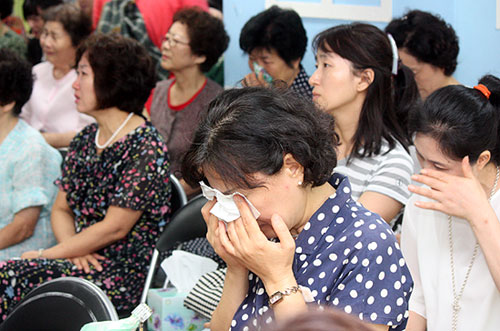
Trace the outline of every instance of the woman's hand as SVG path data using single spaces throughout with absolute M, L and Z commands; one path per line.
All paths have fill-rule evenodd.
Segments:
M 268 292 L 273 291 L 269 289 L 283 289 L 297 284 L 292 269 L 293 259 L 295 247 L 295 243 L 286 224 L 279 215 L 274 214 L 271 219 L 271 225 L 279 240 L 277 243 L 269 241 L 260 228 L 256 220 L 250 210 L 246 202 L 242 197 L 235 195 L 234 199 L 242 216 L 234 221 L 229 223 L 227 227 L 227 233 L 221 234 L 220 239 L 222 245 L 229 254 L 236 257 L 243 265 L 261 278 Z
M 434 200 L 430 202 L 417 201 L 415 205 L 420 208 L 436 210 L 447 214 L 465 219 L 471 222 L 491 207 L 486 194 L 480 183 L 473 173 L 469 162 L 469 158 L 465 157 L 462 161 L 462 168 L 464 177 L 450 175 L 439 171 L 428 169 L 422 169 L 420 175 L 413 175 L 412 179 L 428 186 L 430 188 L 409 185 L 408 189 L 412 192 Z
M 222 235 L 226 236 L 226 231 L 225 227 L 224 222 L 220 221 L 217 217 L 211 214 L 210 211 L 217 201 L 215 197 L 213 200 L 209 201 L 203 206 L 202 210 L 202 214 L 205 221 L 207 225 L 207 233 L 206 237 L 209 242 L 212 246 L 217 254 L 225 261 L 229 268 L 240 269 L 245 272 L 247 272 L 247 270 L 235 257 L 228 253 L 221 243 L 220 238 Z
M 31 250 L 33 251 L 28 251 L 23 253 L 21 256 L 22 259 L 35 259 L 40 257 L 39 254 L 40 253 L 36 250 Z
M 244 77 L 242 81 L 242 85 L 246 87 L 268 87 L 269 83 L 265 80 L 263 76 L 263 72 L 260 72 L 258 76 L 253 72 L 251 72 Z
M 69 258 L 68 260 L 76 266 L 77 266 L 78 270 L 82 270 L 83 269 L 85 273 L 89 273 L 90 271 L 90 265 L 93 265 L 98 272 L 99 270 L 99 272 L 103 270 L 101 263 L 99 261 L 105 260 L 105 257 L 96 253 L 92 253 L 84 256 L 79 257 Z

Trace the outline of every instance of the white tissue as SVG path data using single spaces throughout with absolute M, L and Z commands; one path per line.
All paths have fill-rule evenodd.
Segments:
M 216 262 L 209 258 L 179 250 L 174 250 L 171 256 L 167 258 L 161 263 L 161 267 L 167 275 L 167 282 L 169 282 L 180 292 L 189 292 L 194 286 L 201 276 L 209 272 L 215 271 L 219 265 Z
M 216 189 L 210 187 L 206 185 L 201 181 L 200 184 L 202 190 L 203 196 L 209 200 L 213 200 L 215 196 L 217 198 L 217 202 L 212 208 L 209 212 L 218 218 L 226 222 L 231 222 L 235 220 L 240 217 L 240 213 L 238 209 L 236 204 L 233 199 L 234 195 L 238 195 L 245 199 L 255 219 L 257 219 L 260 215 L 260 213 L 250 201 L 242 194 L 238 192 L 233 193 L 228 195 L 224 195 L 223 193 Z

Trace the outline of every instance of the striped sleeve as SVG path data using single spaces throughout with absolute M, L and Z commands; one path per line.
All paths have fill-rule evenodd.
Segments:
M 221 298 L 224 283 L 225 275 L 227 269 L 220 269 L 213 272 L 209 272 L 201 277 L 187 296 L 184 302 L 185 307 L 198 313 L 207 319 L 211 319 L 212 314 L 215 310 Z
M 398 144 L 397 146 L 386 154 L 382 156 L 377 166 L 370 179 L 365 191 L 370 191 L 380 193 L 392 198 L 400 202 L 405 206 L 411 194 L 408 190 L 408 186 L 411 182 L 411 176 L 413 173 L 413 161 L 411 157 L 402 146 Z

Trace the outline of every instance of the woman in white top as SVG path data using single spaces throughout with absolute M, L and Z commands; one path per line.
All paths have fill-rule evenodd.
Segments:
M 313 99 L 322 109 L 335 117 L 335 130 L 341 140 L 338 149 L 339 162 L 334 171 L 347 175 L 352 185 L 352 196 L 368 209 L 377 213 L 389 222 L 395 218 L 406 203 L 410 195 L 407 189 L 413 169 L 413 163 L 407 149 L 409 142 L 406 127 L 406 118 L 408 110 L 419 100 L 418 91 L 412 72 L 398 61 L 396 46 L 392 47 L 388 36 L 375 26 L 366 24 L 355 23 L 333 27 L 316 36 L 313 45 L 316 51 L 317 69 L 308 81 L 313 87 Z
M 402 249 L 415 282 L 414 291 L 410 300 L 410 318 L 407 330 L 498 330 L 500 323 L 500 243 L 500 198 L 498 181 L 500 173 L 500 144 L 499 127 L 500 79 L 485 75 L 474 89 L 456 85 L 444 87 L 431 94 L 421 109 L 410 115 L 410 129 L 415 135 L 414 141 L 423 170 L 412 178 L 426 186 L 409 186 L 410 191 L 416 193 L 410 200 L 405 211 L 402 236 Z
M 48 143 L 54 147 L 67 147 L 77 132 L 94 121 L 91 117 L 77 112 L 74 93 L 72 86 L 77 77 L 76 71 L 74 70 L 76 49 L 80 42 L 91 33 L 91 24 L 89 19 L 83 14 L 79 8 L 72 4 L 62 4 L 48 9 L 42 14 L 45 22 L 41 35 L 40 40 L 46 61 L 33 67 L 33 72 L 35 79 L 32 96 L 22 109 L 21 117 L 34 128 L 41 132 Z

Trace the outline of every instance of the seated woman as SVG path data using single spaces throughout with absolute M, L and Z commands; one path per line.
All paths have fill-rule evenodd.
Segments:
M 56 242 L 50 225 L 50 211 L 57 192 L 57 187 L 52 183 L 60 174 L 61 157 L 58 151 L 48 145 L 38 131 L 34 129 L 18 118 L 20 112 L 23 105 L 29 98 L 32 90 L 33 80 L 30 64 L 11 51 L 1 48 L 0 53 L 0 160 L 0 227 L 0 261 L 19 256 L 27 250 L 50 247 Z
M 48 249 L 25 252 L 21 257 L 25 260 L 7 261 L 0 269 L 0 315 L 3 320 L 28 291 L 47 280 L 62 276 L 86 277 L 102 288 L 111 299 L 117 310 L 126 310 L 134 307 L 138 304 L 154 244 L 169 215 L 170 188 L 169 181 L 169 165 L 166 146 L 157 130 L 140 116 L 145 102 L 155 83 L 154 63 L 142 46 L 135 41 L 115 35 L 94 35 L 80 46 L 76 55 L 78 76 L 73 85 L 77 101 L 78 111 L 93 116 L 97 122 L 86 127 L 73 139 L 64 162 L 62 175 L 57 182 L 59 189 L 52 211 L 51 222 L 58 244 Z
M 370 323 L 376 324 L 373 329 L 388 330 L 388 325 L 397 330 L 404 329 L 407 315 L 407 301 L 411 292 L 412 280 L 393 234 L 386 222 L 351 198 L 349 181 L 346 176 L 331 173 L 336 164 L 334 123 L 330 116 L 316 109 L 310 101 L 289 90 L 282 93 L 273 89 L 255 87 L 223 91 L 210 105 L 196 132 L 194 140 L 183 161 L 183 172 L 188 183 L 194 184 L 206 178 L 211 187 L 203 186 L 208 193 L 218 190 L 215 198 L 204 206 L 202 212 L 208 227 L 207 239 L 228 265 L 222 297 L 210 323 L 212 330 L 245 330 L 296 314 L 307 309 L 306 302 L 316 305 L 331 305 Z M 238 214 L 228 219 L 223 211 Z M 230 221 L 225 225 L 221 219 Z
M 408 152 L 409 137 L 404 129 L 408 110 L 418 101 L 418 91 L 411 71 L 397 61 L 397 51 L 391 49 L 390 39 L 375 26 L 355 23 L 337 26 L 322 32 L 316 36 L 313 45 L 316 51 L 317 69 L 311 77 L 310 82 L 313 87 L 313 100 L 322 109 L 335 117 L 335 132 L 339 135 L 338 162 L 335 172 L 342 173 L 348 177 L 352 185 L 352 196 L 366 208 L 377 213 L 389 222 L 398 215 L 410 196 L 407 186 L 413 171 L 413 162 Z
M 392 20 L 384 30 L 393 36 L 396 42 L 401 60 L 406 65 L 414 72 L 419 91 L 422 99 L 426 99 L 431 93 L 440 88 L 449 85 L 461 84 L 452 76 L 456 69 L 459 50 L 459 45 L 458 38 L 453 28 L 441 18 L 430 13 L 418 10 L 410 10 L 400 18 Z
M 75 134 L 88 124 L 92 122 L 92 118 L 77 111 L 74 94 L 71 86 L 78 75 L 74 69 L 76 47 L 92 32 L 89 18 L 84 15 L 79 8 L 72 4 L 64 4 L 48 8 L 43 13 L 43 18 L 45 22 L 40 39 L 41 45 L 47 60 L 33 67 L 33 73 L 36 77 L 31 98 L 23 108 L 21 116 L 27 123 L 41 132 L 49 144 L 57 148 L 62 147 L 67 147 Z
M 274 80 L 282 81 L 293 90 L 303 96 L 312 98 L 312 89 L 308 81 L 309 77 L 300 63 L 307 48 L 307 36 L 300 17 L 294 10 L 273 6 L 251 18 L 244 26 L 240 35 L 240 48 L 249 55 L 248 64 L 252 72 L 245 77 L 241 84 L 248 86 L 256 86 L 261 85 L 266 86 L 269 82 L 264 79 L 264 71 Z M 257 66 L 264 69 L 259 71 Z M 260 72 L 257 76 L 255 70 Z
M 180 165 L 182 156 L 188 149 L 199 121 L 199 114 L 205 109 L 208 104 L 222 89 L 217 83 L 205 77 L 204 72 L 208 71 L 218 60 L 227 47 L 229 38 L 224 28 L 222 21 L 197 8 L 179 10 L 174 16 L 173 23 L 162 44 L 162 67 L 172 73 L 175 77 L 158 83 L 154 92 L 150 111 L 151 121 L 165 139 L 169 151 L 171 163 L 171 172 L 177 177 L 181 179 Z M 191 188 L 181 180 L 185 190 L 189 194 L 195 193 L 198 189 Z
M 414 176 L 414 180 L 427 186 L 410 186 L 410 190 L 414 193 L 405 210 L 402 235 L 402 248 L 415 282 L 415 289 L 410 302 L 410 317 L 407 330 L 479 330 L 490 331 L 497 330 L 500 323 L 500 240 L 500 193 L 500 134 L 500 79 L 492 76 L 484 76 L 474 88 L 455 85 L 442 88 L 430 95 L 421 109 L 412 113 L 410 130 L 415 135 L 414 141 L 422 168 L 421 174 Z

